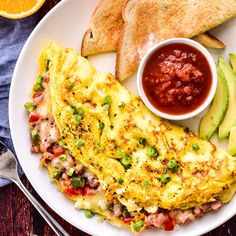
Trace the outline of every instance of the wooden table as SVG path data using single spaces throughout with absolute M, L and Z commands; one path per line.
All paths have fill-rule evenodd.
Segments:
M 49 227 L 30 203 L 17 187 L 13 184 L 9 185 L 0 189 L 0 236 L 29 236 L 33 235 L 42 236 L 50 236 L 54 235 L 53 231 Z M 77 229 L 65 221 L 51 210 L 40 198 L 32 187 L 29 182 L 24 175 L 22 178 L 24 184 L 28 189 L 42 204 L 61 225 L 72 235 L 80 236 L 84 236 L 89 235 Z M 209 233 L 204 236 L 236 236 L 236 216 L 228 221 L 228 222 Z M 61 0 L 48 0 L 40 10 L 39 13 L 39 17 L 41 18 L 56 4 Z

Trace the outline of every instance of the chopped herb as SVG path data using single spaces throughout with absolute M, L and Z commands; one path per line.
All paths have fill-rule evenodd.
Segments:
M 74 117 L 74 121 L 79 124 L 80 124 L 82 120 L 82 116 L 78 114 L 75 114 Z
M 149 157 L 156 158 L 159 154 L 159 153 L 155 147 L 151 146 L 150 145 L 147 149 L 146 153 Z
M 173 169 L 177 167 L 177 163 L 175 159 L 171 159 L 167 164 L 167 166 L 169 169 Z
M 81 107 L 76 110 L 76 114 L 78 114 L 82 116 L 84 115 L 84 109 Z
M 71 167 L 68 172 L 67 175 L 71 177 L 72 176 L 73 176 L 75 169 Z
M 65 144 L 63 140 L 61 138 L 58 143 L 60 147 L 64 147 Z
M 75 110 L 74 107 L 70 106 L 72 105 L 67 105 L 67 109 L 71 114 L 75 114 Z
M 95 214 L 95 213 L 89 210 L 84 210 L 84 213 L 87 218 L 92 218 Z
M 50 70 L 49 69 L 49 65 L 50 61 L 49 59 L 47 60 L 45 60 L 46 67 L 46 71 Z
M 96 149 L 100 151 L 104 150 L 105 148 L 105 144 L 101 144 L 99 141 L 97 144 L 96 142 Z
M 109 110 L 110 106 L 110 105 L 106 103 L 105 102 L 102 106 L 104 110 Z
M 62 175 L 62 174 L 61 170 L 57 169 L 55 169 L 52 173 L 52 177 L 55 179 L 59 180 Z
M 66 161 L 67 159 L 67 155 L 63 154 L 59 156 L 59 160 L 62 161 Z
M 200 148 L 198 144 L 194 144 L 193 143 L 192 148 L 194 151 L 198 151 Z
M 68 82 L 66 86 L 68 89 L 73 89 L 74 85 L 74 83 L 70 82 Z
M 36 83 L 38 84 L 42 84 L 44 81 L 44 77 L 40 75 L 38 75 L 36 79 Z
M 39 138 L 38 131 L 35 129 L 31 131 L 31 136 L 32 142 L 33 144 L 37 144 L 39 140 Z
M 71 180 L 71 184 L 73 188 L 83 188 L 85 184 L 85 178 L 81 176 L 77 176 L 79 177 L 72 177 Z
M 123 101 L 119 103 L 118 107 L 121 108 L 125 107 L 125 103 Z
M 105 127 L 105 124 L 102 122 L 99 123 L 99 128 L 102 129 L 106 128 Z
M 82 147 L 84 145 L 84 141 L 82 140 L 78 140 L 77 145 L 78 148 Z
M 110 95 L 107 95 L 105 98 L 105 103 L 108 103 L 106 104 L 111 105 L 112 101 L 112 99 Z
M 171 179 L 171 176 L 167 173 L 165 174 L 161 177 L 161 183 L 164 184 L 168 183 Z
M 131 157 L 130 156 L 126 156 L 122 158 L 121 159 L 120 161 L 122 165 L 126 167 L 130 165 L 131 161 Z
M 140 138 L 139 140 L 139 144 L 140 144 L 144 146 L 145 146 L 147 142 L 145 138 Z
M 124 150 L 121 148 L 117 148 L 115 152 L 115 157 L 117 158 L 121 158 L 125 156 L 126 155 Z
M 123 184 L 124 182 L 124 181 L 120 176 L 117 180 L 117 181 L 119 184 Z
M 146 179 L 143 183 L 144 186 L 147 190 L 150 186 L 150 185 L 148 181 Z
M 144 225 L 144 222 L 141 220 L 138 221 L 134 224 L 132 226 L 135 231 L 137 231 L 141 229 Z
M 126 206 L 122 205 L 121 204 L 122 214 L 124 217 L 130 217 L 130 214 L 127 209 Z
M 30 112 L 31 112 L 36 109 L 36 105 L 35 104 L 31 102 L 27 102 L 24 106 L 27 111 Z

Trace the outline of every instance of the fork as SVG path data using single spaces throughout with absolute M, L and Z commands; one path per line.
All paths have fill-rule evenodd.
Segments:
M 48 224 L 55 233 L 58 236 L 70 236 L 62 227 L 45 209 L 30 193 L 23 184 L 20 179 L 18 173 L 18 163 L 13 153 L 0 141 L 0 177 L 13 181 L 21 190 L 29 200 L 32 204 L 38 211 Z

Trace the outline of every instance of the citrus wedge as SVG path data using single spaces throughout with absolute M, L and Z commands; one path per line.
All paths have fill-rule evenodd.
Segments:
M 33 14 L 35 12 L 42 6 L 45 1 L 46 0 L 0 0 L 0 16 L 1 16 L 12 19 L 18 19 L 26 17 Z

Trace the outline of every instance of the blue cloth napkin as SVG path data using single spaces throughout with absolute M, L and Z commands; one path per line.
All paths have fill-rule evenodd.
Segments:
M 12 76 L 13 72 L 17 59 L 24 44 L 26 40 L 38 22 L 38 18 L 37 13 L 33 15 L 24 19 L 16 20 L 12 20 L 0 17 L 0 140 L 6 144 L 10 148 L 13 153 L 15 153 L 12 142 L 10 134 L 8 115 L 8 108 L 9 90 Z M 0 178 L 0 187 L 4 186 L 11 182 Z M 21 168 L 19 168 L 19 174 L 22 175 L 23 173 Z

